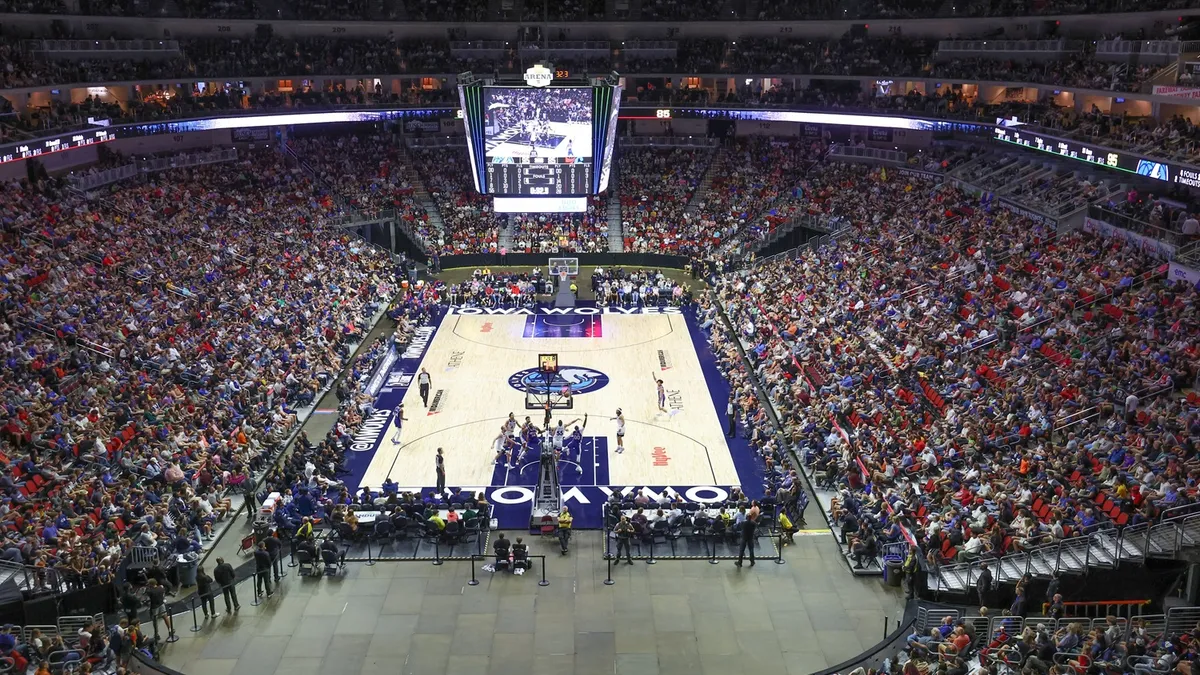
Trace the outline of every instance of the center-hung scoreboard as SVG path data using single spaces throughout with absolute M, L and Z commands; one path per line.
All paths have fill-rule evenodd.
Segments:
M 459 89 L 474 187 L 482 194 L 495 196 L 497 210 L 573 211 L 586 209 L 586 197 L 607 191 L 611 170 L 621 89 L 616 73 L 600 77 L 559 77 L 551 67 L 539 63 L 527 70 L 523 77 L 459 75 Z M 505 201 L 524 206 L 512 209 Z

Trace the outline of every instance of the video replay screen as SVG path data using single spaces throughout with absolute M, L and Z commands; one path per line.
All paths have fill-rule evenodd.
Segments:
M 591 191 L 593 165 L 593 90 L 588 87 L 558 87 L 536 88 L 485 87 L 483 91 L 484 131 L 487 192 L 498 195 L 544 196 L 585 195 Z

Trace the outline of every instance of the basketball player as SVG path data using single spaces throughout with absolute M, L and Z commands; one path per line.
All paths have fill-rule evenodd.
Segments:
M 537 428 L 531 421 L 530 417 L 526 416 L 524 422 L 521 427 L 520 434 L 523 440 L 528 444 L 537 433 Z
M 616 433 L 618 446 L 616 450 L 618 454 L 623 453 L 624 449 L 623 440 L 625 433 L 625 419 L 622 411 L 619 407 L 616 411 L 616 417 L 610 419 L 617 421 L 617 428 Z
M 573 146 L 573 142 L 569 139 L 566 146 L 566 158 L 574 158 Z
M 399 443 L 401 435 L 403 421 L 407 421 L 404 415 L 404 406 L 402 402 L 394 410 L 394 417 L 396 428 L 392 438 L 392 443 Z
M 588 417 L 586 413 L 581 426 L 576 426 L 567 440 L 564 444 L 567 450 L 567 455 L 577 462 L 577 473 L 582 473 L 582 467 L 579 463 L 582 459 L 582 447 L 583 435 L 582 431 L 586 428 Z
M 506 465 L 510 470 L 518 467 L 523 458 L 524 449 L 519 438 L 515 435 L 511 434 L 506 437 L 505 444 L 505 449 Z
M 493 439 L 493 446 L 496 454 L 494 463 L 503 465 L 507 468 L 514 468 L 514 453 L 518 451 L 521 445 L 517 437 L 506 430 L 503 427 L 500 434 Z
M 553 428 L 552 437 L 552 445 L 553 449 L 556 453 L 560 453 L 564 448 L 564 444 L 566 437 L 566 430 L 571 426 L 581 421 L 577 418 L 569 422 L 564 425 L 563 420 L 559 420 L 557 426 Z M 586 426 L 586 414 L 584 423 Z
M 505 449 L 507 434 L 506 425 L 502 425 L 500 432 L 493 440 L 492 442 L 495 453 L 495 458 L 494 463 L 499 464 L 508 462 L 504 461 L 505 455 Z
M 656 383 L 658 408 L 661 412 L 668 412 L 665 407 L 666 397 L 664 382 L 656 376 L 652 374 L 652 377 Z

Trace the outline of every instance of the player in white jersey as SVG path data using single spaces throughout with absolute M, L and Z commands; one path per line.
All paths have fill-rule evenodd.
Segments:
M 506 427 L 502 425 L 499 434 L 493 439 L 492 443 L 495 454 L 495 463 L 500 463 L 504 462 L 505 452 L 505 441 L 507 437 Z
M 656 384 L 658 409 L 662 412 L 667 412 L 665 407 L 666 399 L 666 394 L 663 380 L 660 379 L 652 374 L 652 377 Z
M 402 402 L 394 410 L 394 417 L 396 428 L 392 438 L 392 443 L 399 443 L 401 438 L 402 424 L 406 419 L 404 416 L 404 406 Z
M 564 424 L 563 420 L 559 420 L 557 426 L 553 428 L 551 436 L 552 447 L 555 452 L 560 452 L 563 450 L 565 441 L 567 434 L 567 429 L 571 426 L 581 421 L 577 418 Z M 583 422 L 586 427 L 586 413 Z M 576 431 L 580 428 L 576 426 Z
M 622 410 L 618 408 L 616 411 L 616 416 L 610 419 L 617 421 L 617 427 L 616 434 L 618 446 L 616 450 L 618 454 L 623 453 L 624 449 L 623 441 L 625 433 L 625 419 Z
M 505 421 L 502 428 L 506 434 L 511 434 L 517 429 L 518 423 L 515 417 L 514 413 L 510 412 L 509 416 Z
M 492 440 L 495 453 L 495 463 L 504 465 L 508 468 L 513 468 L 517 465 L 513 461 L 520 459 L 514 456 L 521 447 L 521 443 L 517 436 L 511 433 L 506 427 L 502 427 L 500 433 Z

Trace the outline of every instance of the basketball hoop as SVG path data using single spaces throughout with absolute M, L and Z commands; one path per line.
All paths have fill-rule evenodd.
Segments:
M 559 274 L 560 283 L 566 283 L 569 277 L 568 273 L 565 271 L 560 271 Z
M 579 275 L 578 258 L 550 258 L 548 262 L 548 268 L 552 277 L 557 277 L 562 281 L 566 281 L 568 277 L 573 279 Z
M 526 383 L 526 410 L 571 409 L 573 405 L 570 384 L 558 377 L 558 371 L 559 367 L 557 354 L 539 354 L 538 363 L 538 374 L 536 378 L 529 379 Z

